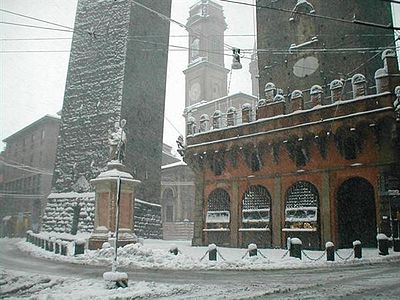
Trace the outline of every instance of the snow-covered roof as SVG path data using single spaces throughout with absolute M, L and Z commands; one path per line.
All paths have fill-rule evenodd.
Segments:
M 179 162 L 172 163 L 167 165 L 161 166 L 161 169 L 167 169 L 172 168 L 178 166 L 187 166 L 187 164 L 186 163 L 182 161 L 177 161 Z

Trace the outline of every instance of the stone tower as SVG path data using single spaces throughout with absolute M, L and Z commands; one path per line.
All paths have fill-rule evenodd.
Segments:
M 127 145 L 125 163 L 129 172 L 143 182 L 136 196 L 140 199 L 155 203 L 159 203 L 160 193 L 160 178 L 167 61 L 169 36 L 169 21 L 153 12 L 170 17 L 171 0 L 156 1 L 144 0 L 136 0 L 139 4 L 126 0 L 78 0 L 77 10 L 68 72 L 65 91 L 53 182 L 53 192 L 68 192 L 74 190 L 79 191 L 84 184 L 76 184 L 88 182 L 106 169 L 106 164 L 109 159 L 108 135 L 114 128 L 114 123 L 126 118 Z
M 202 0 L 194 4 L 190 9 L 190 15 L 186 24 L 189 29 L 189 50 L 188 67 L 184 72 L 186 79 L 185 108 L 203 100 L 207 101 L 219 98 L 227 95 L 227 73 L 230 71 L 224 67 L 224 32 L 227 27 L 223 13 L 222 6 L 211 1 Z
M 332 1 L 316 0 L 268 0 L 256 2 L 260 6 L 257 10 L 257 37 L 260 78 L 260 94 L 263 91 L 266 83 L 273 82 L 278 88 L 282 88 L 285 94 L 290 93 L 294 88 L 304 90 L 316 83 L 323 83 L 326 88 L 333 79 L 349 79 L 356 73 L 366 74 L 368 83 L 374 84 L 374 73 L 380 66 L 381 61 L 380 54 L 385 47 L 394 46 L 393 31 L 380 28 L 352 23 L 353 18 L 363 21 L 387 25 L 392 23 L 390 2 L 371 0 L 356 0 L 350 1 L 336 0 Z M 329 17 L 333 19 L 317 18 L 294 13 L 300 12 Z M 363 49 L 363 51 L 349 50 L 354 48 Z M 342 19 L 350 21 L 346 23 L 337 20 Z M 352 82 L 347 82 L 346 87 L 350 87 Z M 330 90 L 325 88 L 327 94 Z

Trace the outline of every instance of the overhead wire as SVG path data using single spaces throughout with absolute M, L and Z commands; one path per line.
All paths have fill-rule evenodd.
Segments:
M 14 15 L 29 19 L 41 22 L 48 24 L 57 26 L 63 28 L 68 29 L 73 31 L 74 30 L 72 27 L 48 21 L 34 17 L 33 17 L 23 14 L 18 13 L 3 9 L 0 9 L 1 12 L 3 12 Z
M 27 24 L 17 23 L 2 21 L 0 21 L 0 24 L 10 25 L 15 26 L 24 27 L 40 29 L 55 31 L 57 31 L 73 33 L 75 31 L 68 29 L 62 29 L 47 27 L 33 25 Z
M 235 4 L 247 6 L 252 6 L 258 8 L 266 9 L 283 12 L 293 14 L 323 19 L 350 24 L 356 24 L 360 25 L 371 26 L 384 29 L 393 30 L 400 30 L 400 27 L 396 27 L 391 25 L 386 25 L 373 23 L 355 19 L 351 20 L 344 19 L 316 14 L 317 13 L 308 13 L 299 11 L 295 11 L 290 9 L 281 8 L 273 6 L 253 4 L 232 0 L 218 0 L 220 1 Z

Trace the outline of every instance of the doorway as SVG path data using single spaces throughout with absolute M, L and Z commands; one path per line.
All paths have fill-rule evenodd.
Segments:
M 342 183 L 337 192 L 337 209 L 338 227 L 339 247 L 344 248 L 352 247 L 352 242 L 356 240 L 360 240 L 364 247 L 376 247 L 376 212 L 374 190 L 372 185 L 365 179 L 359 177 L 355 177 L 349 179 Z

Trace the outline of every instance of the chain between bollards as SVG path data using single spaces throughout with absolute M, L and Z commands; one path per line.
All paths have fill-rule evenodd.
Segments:
M 303 249 L 302 252 L 306 258 L 308 258 L 310 260 L 314 261 L 318 261 L 322 259 L 325 255 L 326 253 L 326 249 L 321 256 L 315 259 L 316 258 L 312 258 L 308 255 L 306 253 Z
M 281 258 L 282 259 L 286 257 L 290 250 L 289 248 L 286 252 Z
M 343 260 L 346 261 L 350 259 L 354 252 L 354 250 L 352 250 L 348 257 L 344 258 L 339 254 L 337 250 L 335 252 L 338 257 Z

